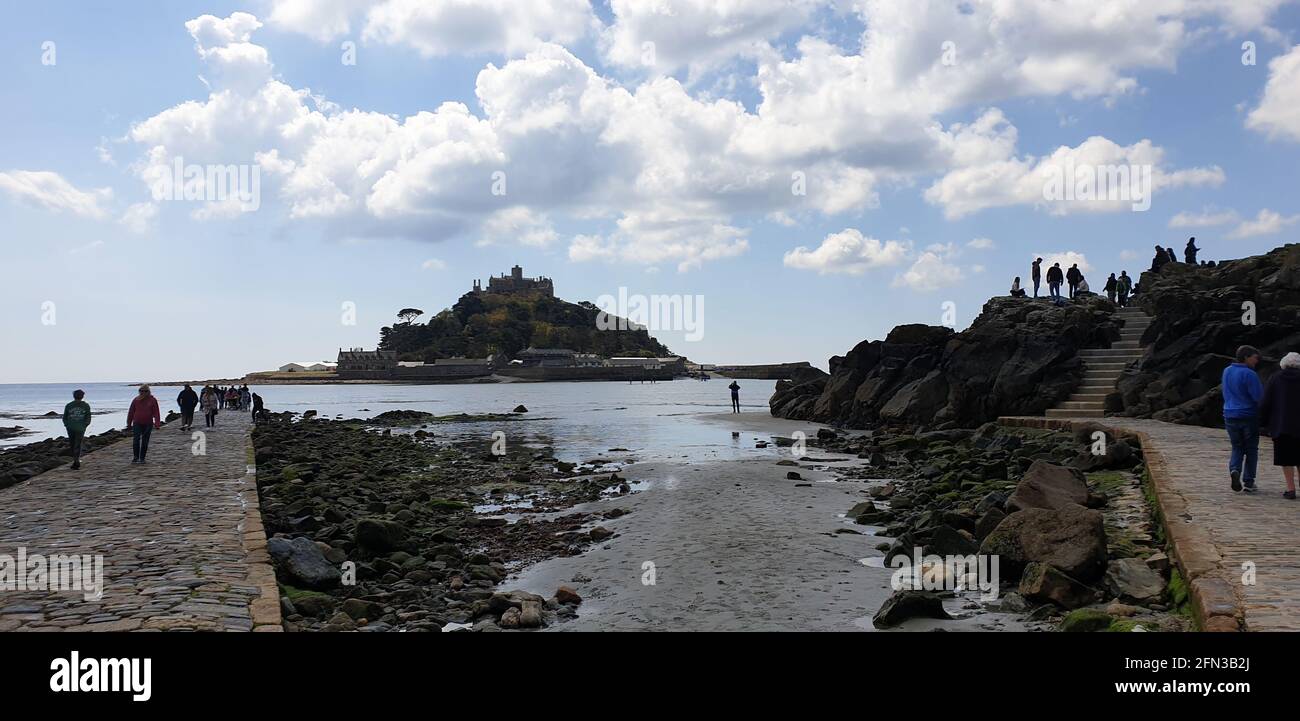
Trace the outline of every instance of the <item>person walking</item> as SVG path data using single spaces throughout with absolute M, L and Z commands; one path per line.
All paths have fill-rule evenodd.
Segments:
M 192 388 L 190 384 L 186 383 L 182 391 L 178 394 L 177 401 L 181 411 L 181 431 L 189 431 L 192 427 L 195 409 L 199 403 L 199 399 L 198 395 Z
M 1037 298 L 1039 294 L 1041 275 L 1041 264 L 1044 260 L 1039 256 L 1031 265 L 1031 277 L 1034 289 L 1033 292 L 1033 297 Z
M 215 421 L 220 407 L 219 394 L 214 387 L 208 386 L 204 391 L 201 403 L 205 416 L 205 427 L 210 428 L 215 427 Z
M 1053 298 L 1058 299 L 1061 297 L 1060 288 L 1063 281 L 1063 274 L 1059 262 L 1055 264 L 1048 270 L 1046 278 L 1049 288 L 1049 295 Z
M 731 404 L 732 402 L 733 413 L 740 413 L 739 392 L 740 387 L 734 379 L 728 387 L 731 393 Z
M 1079 283 L 1083 276 L 1076 263 L 1072 264 L 1071 268 L 1067 271 L 1065 276 L 1068 284 L 1068 293 L 1070 298 L 1074 298 L 1077 293 Z
M 251 392 L 246 384 L 241 387 L 239 392 L 241 409 L 248 410 L 251 406 Z
M 1262 384 L 1255 369 L 1262 357 L 1257 349 L 1247 344 L 1236 349 L 1235 362 L 1223 370 L 1221 383 L 1225 424 L 1232 448 L 1229 464 L 1232 491 L 1254 492 L 1258 457 L 1259 425 L 1259 406 L 1263 393 Z
M 85 432 L 92 419 L 91 407 L 83 400 L 85 395 L 83 390 L 78 389 L 73 392 L 73 400 L 66 405 L 62 416 L 62 420 L 68 435 L 73 459 L 71 470 L 80 470 L 80 457 L 83 448 Z
M 1195 246 L 1195 237 L 1190 237 L 1185 247 L 1184 255 L 1186 263 L 1193 266 L 1197 265 L 1197 253 L 1201 249 Z
M 1283 496 L 1290 500 L 1296 500 L 1296 485 L 1297 469 L 1300 465 L 1300 353 L 1293 352 L 1285 354 L 1280 363 L 1281 370 L 1272 376 L 1266 386 L 1260 406 L 1259 418 L 1265 433 L 1273 440 L 1273 465 L 1281 467 L 1287 488 Z
M 1118 303 L 1119 307 L 1127 307 L 1132 286 L 1132 281 L 1125 271 L 1121 271 L 1119 278 L 1117 278 L 1117 289 Z
M 152 431 L 161 427 L 161 421 L 159 407 L 156 398 L 152 396 L 150 386 L 146 384 L 140 387 L 137 397 L 133 399 L 129 407 L 127 417 L 127 425 L 133 430 L 133 463 L 145 463 L 150 438 Z

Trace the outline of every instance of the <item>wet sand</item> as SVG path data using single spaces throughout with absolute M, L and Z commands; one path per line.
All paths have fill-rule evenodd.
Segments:
M 774 448 L 771 460 L 715 461 L 692 464 L 646 461 L 628 467 L 622 475 L 646 486 L 636 494 L 579 506 L 573 510 L 606 511 L 615 507 L 629 511 L 627 516 L 599 522 L 617 535 L 581 555 L 547 560 L 511 576 L 501 586 L 551 595 L 559 585 L 570 585 L 584 597 L 578 617 L 552 628 L 567 631 L 650 630 L 770 631 L 777 630 L 834 631 L 873 630 L 870 618 L 891 593 L 889 569 L 867 567 L 860 559 L 884 555 L 874 547 L 885 538 L 871 535 L 877 528 L 853 524 L 842 517 L 877 481 L 838 481 L 828 468 L 862 462 L 855 458 L 809 448 L 809 457 L 846 459 L 845 464 L 802 460 L 798 468 L 776 464 L 792 457 L 789 448 Z M 758 413 L 724 414 L 700 416 L 742 432 L 739 444 L 801 430 L 814 439 L 818 425 L 793 422 Z M 914 620 L 901 630 L 971 630 L 1018 627 L 1013 617 L 998 614 L 971 615 L 960 598 L 944 602 L 950 613 L 971 617 L 954 621 Z M 800 481 L 785 478 L 792 469 L 801 474 Z M 836 529 L 850 529 L 862 533 L 835 533 Z

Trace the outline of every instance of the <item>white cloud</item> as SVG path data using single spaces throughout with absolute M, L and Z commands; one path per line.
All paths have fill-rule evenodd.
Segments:
M 496 212 L 486 219 L 479 242 L 480 245 L 504 243 L 538 247 L 545 247 L 559 237 L 547 217 L 521 205 Z
M 1168 223 L 1169 228 L 1185 228 L 1212 227 L 1237 222 L 1240 216 L 1232 209 L 1220 210 L 1210 207 L 1206 207 L 1200 213 L 1181 212 L 1172 217 Z
M 802 245 L 784 254 L 783 260 L 784 266 L 805 270 L 814 270 L 821 274 L 842 274 L 859 275 L 874 268 L 898 265 L 906 259 L 910 244 L 895 240 L 882 241 L 870 236 L 865 236 L 857 229 L 849 228 L 840 232 L 827 235 L 817 248 L 810 250 Z
M 1171 170 L 1163 167 L 1164 150 L 1145 140 L 1124 147 L 1104 137 L 1092 136 L 1076 147 L 1061 146 L 1046 157 L 986 157 L 983 161 L 952 170 L 936 181 L 924 194 L 929 203 L 943 207 L 947 218 L 958 218 L 988 208 L 1023 205 L 1045 208 L 1054 216 L 1076 212 L 1115 212 L 1149 208 L 1156 191 L 1177 187 L 1222 184 L 1225 173 L 1218 167 Z M 1001 138 L 1006 132 L 995 126 L 988 129 Z
M 967 244 L 968 247 L 979 250 L 991 250 L 996 248 L 996 244 L 991 239 L 983 237 L 972 239 Z
M 36 171 L 15 170 L 0 173 L 0 190 L 5 191 L 18 200 L 27 204 L 60 213 L 65 212 L 93 219 L 103 219 L 109 214 L 105 204 L 112 199 L 112 189 L 106 188 L 84 191 L 77 188 L 57 173 L 49 171 Z
M 371 0 L 273 0 L 269 21 L 283 29 L 305 34 L 324 43 L 345 36 L 360 27 L 363 41 L 409 47 L 427 57 L 455 54 L 497 54 L 514 55 L 531 49 L 541 42 L 569 43 L 580 39 L 596 26 L 589 0 Z
M 1275 58 L 1269 62 L 1269 76 L 1260 104 L 1249 113 L 1246 122 L 1247 127 L 1266 134 L 1269 138 L 1280 138 L 1300 142 L 1300 45 L 1296 45 L 1286 54 Z
M 157 204 L 150 202 L 143 202 L 130 205 L 120 217 L 119 222 L 133 232 L 142 233 L 148 231 L 157 215 L 159 210 Z
M 1046 284 L 1046 271 L 1055 264 L 1059 263 L 1063 272 L 1067 270 L 1073 265 L 1077 264 L 1080 270 L 1085 273 L 1090 272 L 1092 267 L 1083 253 L 1075 251 L 1066 251 L 1051 253 L 1035 253 L 1030 256 L 1031 260 L 1041 257 L 1045 260 L 1042 265 L 1043 277 Z
M 421 265 L 421 269 L 428 270 L 440 271 L 446 269 L 447 265 L 445 261 L 435 258 L 431 258 L 424 261 Z
M 1243 221 L 1226 237 L 1239 239 L 1278 233 L 1284 228 L 1300 221 L 1300 215 L 1283 216 L 1276 212 L 1268 209 L 1261 209 L 1255 219 Z
M 1125 249 L 1120 252 L 1119 257 L 1121 260 L 1130 261 L 1134 260 L 1140 257 L 1136 251 Z
M 610 6 L 615 22 L 603 30 L 601 42 L 607 61 L 615 65 L 643 69 L 654 74 L 668 74 L 685 66 L 698 73 L 736 57 L 752 57 L 770 52 L 768 43 L 783 33 L 804 25 L 818 5 L 828 4 L 823 0 L 747 0 L 743 2 L 719 2 L 715 0 L 611 0 Z
M 919 291 L 931 291 L 959 284 L 964 277 L 961 268 L 953 262 L 951 254 L 938 250 L 926 250 L 914 261 L 910 268 L 897 276 L 891 284 L 896 287 L 906 287 Z

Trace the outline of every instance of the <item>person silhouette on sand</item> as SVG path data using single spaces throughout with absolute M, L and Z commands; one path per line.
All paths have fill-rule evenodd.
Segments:
M 740 413 L 739 392 L 740 387 L 737 382 L 733 380 L 731 384 L 727 387 L 731 390 L 731 404 L 732 402 L 733 413 Z

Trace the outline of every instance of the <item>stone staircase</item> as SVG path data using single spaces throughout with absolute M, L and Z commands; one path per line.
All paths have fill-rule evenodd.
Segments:
M 1113 343 L 1109 349 L 1083 349 L 1078 352 L 1084 363 L 1085 371 L 1082 381 L 1069 398 L 1046 412 L 1047 417 L 1104 417 L 1104 397 L 1115 390 L 1115 385 L 1123 369 L 1131 362 L 1141 357 L 1140 339 L 1152 320 L 1138 306 L 1118 309 L 1115 317 L 1124 321 L 1119 340 Z

